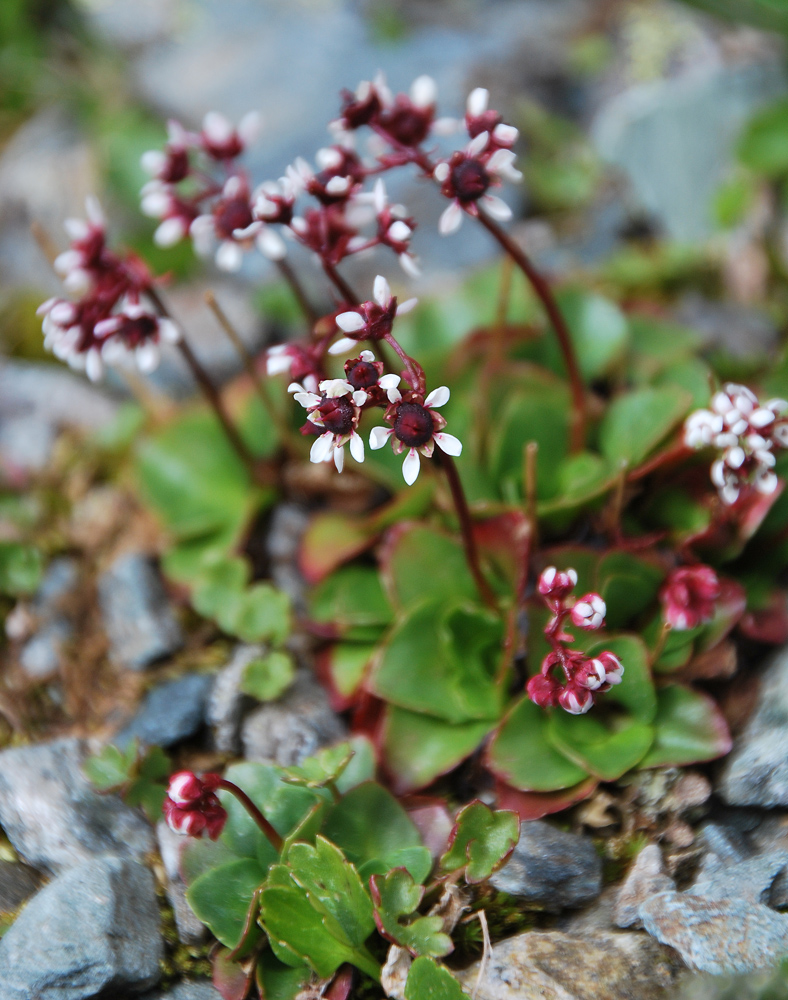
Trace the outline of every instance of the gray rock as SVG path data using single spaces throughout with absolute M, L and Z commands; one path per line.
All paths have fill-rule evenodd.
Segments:
M 40 873 L 25 864 L 0 860 L 0 912 L 7 913 L 16 909 L 40 888 L 42 881 Z
M 773 851 L 733 864 L 725 864 L 720 861 L 715 865 L 706 865 L 687 893 L 717 900 L 734 899 L 752 903 L 771 905 L 772 889 L 775 883 L 788 869 L 788 851 Z
M 37 591 L 32 602 L 32 608 L 38 615 L 48 615 L 59 609 L 59 603 L 77 586 L 79 574 L 79 568 L 76 560 L 68 557 L 59 557 L 52 560 L 47 567 Z
M 63 646 L 73 637 L 73 629 L 69 621 L 60 615 L 45 622 L 24 645 L 20 653 L 20 664 L 30 679 L 41 680 L 47 678 L 60 668 Z
M 675 886 L 671 878 L 666 874 L 661 849 L 657 844 L 649 844 L 640 851 L 618 894 L 614 917 L 615 925 L 624 928 L 642 928 L 639 910 L 642 903 L 656 893 L 673 890 Z
M 725 762 L 717 786 L 717 791 L 728 804 L 771 807 L 788 805 L 788 648 L 783 648 L 774 657 L 763 676 L 756 707 L 744 730 L 737 739 L 733 750 Z
M 148 558 L 139 553 L 130 553 L 119 557 L 98 579 L 98 592 L 100 605 L 113 659 L 120 664 L 134 670 L 141 670 L 152 663 L 176 652 L 183 645 L 183 635 L 174 615 L 159 575 Z
M 557 911 L 566 907 L 577 907 L 597 897 L 602 888 L 602 867 L 601 860 L 589 838 L 559 830 L 543 820 L 521 822 L 519 842 L 505 865 L 491 877 L 490 882 L 495 888 L 551 911 Z
M 8 749 L 0 753 L 0 822 L 13 846 L 25 860 L 33 866 L 59 871 L 106 852 L 140 858 L 153 848 L 153 839 L 150 829 L 140 814 L 124 805 L 118 797 L 94 792 L 81 770 L 83 748 L 77 739 L 65 739 L 48 743 Z
M 279 700 L 262 704 L 245 719 L 242 728 L 242 740 L 245 759 L 252 761 L 273 761 L 283 766 L 296 765 L 322 747 L 344 739 L 347 734 L 344 724 L 331 708 L 325 691 L 309 671 L 303 668 L 297 672 L 295 681 Z
M 146 994 L 141 1000 L 222 1000 L 221 995 L 212 984 L 206 981 L 190 981 L 184 980 L 176 985 L 170 990 Z
M 763 905 L 739 899 L 714 899 L 688 893 L 665 892 L 656 895 L 642 904 L 639 912 L 646 930 L 660 942 L 676 949 L 690 968 L 718 975 L 731 972 L 749 972 L 772 967 L 788 953 L 788 918 Z
M 214 682 L 214 675 L 193 673 L 157 686 L 149 691 L 135 717 L 116 737 L 114 741 L 122 750 L 136 737 L 143 745 L 167 748 L 195 734 L 204 723 L 208 697 Z
M 679 968 L 674 956 L 645 935 L 632 933 L 591 933 L 581 936 L 568 935 L 559 931 L 530 931 L 505 940 L 494 946 L 478 990 L 474 995 L 477 1000 L 583 1000 L 653 1000 L 666 996 L 665 991 L 674 984 Z M 481 963 L 476 963 L 456 974 L 468 993 L 475 991 Z
M 306 583 L 298 565 L 298 556 L 301 540 L 309 521 L 309 514 L 302 506 L 292 503 L 284 503 L 277 506 L 273 513 L 267 540 L 268 553 L 271 563 L 271 576 L 277 587 L 289 595 L 297 612 L 305 610 Z
M 705 824 L 701 829 L 701 839 L 704 847 L 724 864 L 733 864 L 744 860 L 751 854 L 740 832 L 727 825 L 710 822 Z
M 235 648 L 230 663 L 217 673 L 208 703 L 207 718 L 214 731 L 214 738 L 217 749 L 224 753 L 238 754 L 240 750 L 240 730 L 242 718 L 245 711 L 255 704 L 254 700 L 240 691 L 240 683 L 247 665 L 254 660 L 264 655 L 265 647 L 260 645 L 240 645 Z
M 687 325 L 702 335 L 705 345 L 723 349 L 726 353 L 735 357 L 750 357 L 755 353 L 765 353 L 773 349 L 778 340 L 777 327 L 766 311 L 737 303 L 713 301 L 691 292 L 682 299 L 676 313 L 677 321 Z
M 112 856 L 88 860 L 55 878 L 31 900 L 0 942 L 0 997 L 4 1000 L 81 1000 L 100 996 L 115 996 L 125 991 L 139 992 L 155 985 L 160 977 L 160 962 L 164 955 L 153 875 L 148 869 L 136 862 Z
M 117 413 L 117 403 L 106 394 L 66 368 L 53 364 L 0 359 L 0 463 L 25 471 L 41 471 L 49 460 L 57 431 L 63 427 L 73 427 L 88 433 L 111 421 Z
M 186 944 L 197 944 L 204 940 L 207 932 L 205 927 L 192 911 L 186 899 L 186 886 L 180 874 L 180 860 L 181 852 L 188 839 L 172 831 L 163 819 L 156 824 L 156 834 L 160 853 L 167 877 L 166 889 L 168 898 L 173 908 L 179 939 Z

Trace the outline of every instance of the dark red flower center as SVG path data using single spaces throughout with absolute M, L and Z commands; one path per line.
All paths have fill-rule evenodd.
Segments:
M 410 448 L 417 448 L 423 446 L 432 439 L 434 426 L 432 415 L 428 409 L 420 404 L 409 402 L 403 402 L 398 406 L 394 424 L 394 431 L 397 438 Z
M 237 229 L 245 229 L 252 223 L 253 219 L 248 199 L 244 198 L 233 198 L 220 202 L 215 212 L 215 224 L 217 235 L 224 240 L 232 238 L 233 231 Z
M 189 173 L 189 159 L 187 149 L 177 149 L 175 150 L 169 150 L 167 154 L 167 163 L 161 175 L 161 180 L 168 183 L 177 183 L 185 178 Z
M 341 436 L 350 433 L 353 428 L 355 409 L 351 401 L 346 397 L 325 399 L 319 406 L 318 410 L 323 420 L 325 429 Z
M 347 381 L 356 389 L 367 389 L 376 385 L 379 377 L 377 368 L 374 364 L 364 361 L 360 361 L 346 373 Z
M 419 109 L 407 101 L 396 105 L 381 116 L 381 123 L 387 132 L 404 146 L 412 147 L 418 145 L 426 139 L 433 116 L 432 109 Z
M 158 321 L 151 315 L 147 314 L 134 318 L 127 319 L 120 331 L 122 337 L 125 343 L 128 347 L 135 347 L 151 339 L 156 337 L 158 330 Z
M 452 168 L 451 175 L 451 181 L 457 197 L 461 202 L 470 202 L 475 201 L 487 191 L 491 181 L 490 176 L 482 163 L 475 159 L 465 159 Z

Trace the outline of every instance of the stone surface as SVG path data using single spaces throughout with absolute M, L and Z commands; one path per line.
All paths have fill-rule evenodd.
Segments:
M 125 990 L 138 992 L 154 986 L 160 977 L 159 964 L 164 954 L 153 874 L 138 862 L 111 856 L 89 859 L 57 877 L 30 901 L 0 942 L 0 997 L 4 1000 L 65 1000 L 121 995 Z
M 67 557 L 58 557 L 48 565 L 38 590 L 31 603 L 30 608 L 37 624 L 36 631 L 20 650 L 20 663 L 27 676 L 37 680 L 43 679 L 54 673 L 60 666 L 63 645 L 71 639 L 74 631 L 71 623 L 61 610 L 62 603 L 78 584 L 79 573 L 77 561 Z
M 49 460 L 57 431 L 63 427 L 74 427 L 87 433 L 110 422 L 117 414 L 117 403 L 108 395 L 79 376 L 56 364 L 17 361 L 0 358 L 0 464 L 13 470 L 38 471 L 44 468 Z
M 344 724 L 331 708 L 325 691 L 308 670 L 302 669 L 297 672 L 295 681 L 279 700 L 261 705 L 245 718 L 242 728 L 242 741 L 245 759 L 252 761 L 273 761 L 283 766 L 295 765 L 321 748 L 343 739 L 347 736 Z
M 143 745 L 167 748 L 195 734 L 204 723 L 208 698 L 214 682 L 214 675 L 193 673 L 152 688 L 146 695 L 135 717 L 112 741 L 121 748 L 125 748 L 136 737 Z
M 304 507 L 293 503 L 281 503 L 275 508 L 271 520 L 267 541 L 267 548 L 271 566 L 271 574 L 274 584 L 289 595 L 297 612 L 306 611 L 305 602 L 306 583 L 298 567 L 298 554 L 301 540 L 309 521 L 309 515 Z
M 690 968 L 715 974 L 734 972 L 749 972 L 772 967 L 788 953 L 788 918 L 763 905 L 739 899 L 715 899 L 689 893 L 664 892 L 656 895 L 642 904 L 639 910 L 645 929 L 660 942 L 676 949 Z
M 18 862 L 0 860 L 0 912 L 7 913 L 16 909 L 40 888 L 42 881 L 40 873 L 26 865 Z
M 649 844 L 640 851 L 627 875 L 624 883 L 618 893 L 614 916 L 615 925 L 624 928 L 637 928 L 642 927 L 639 911 L 641 904 L 656 893 L 673 890 L 675 886 L 671 878 L 666 874 L 661 850 L 657 844 Z
M 522 822 L 519 842 L 506 864 L 490 878 L 490 882 L 495 888 L 551 911 L 557 911 L 566 907 L 576 907 L 588 902 L 600 894 L 602 883 L 602 867 L 601 860 L 589 838 L 559 830 L 544 821 L 538 820 Z
M 736 863 L 744 860 L 751 853 L 740 831 L 728 825 L 711 822 L 705 824 L 701 829 L 701 840 L 703 845 L 711 855 L 715 856 L 722 862 L 726 864 Z
M 239 645 L 235 649 L 228 665 L 217 673 L 209 698 L 207 709 L 207 718 L 214 731 L 214 739 L 217 749 L 224 753 L 236 754 L 240 752 L 240 728 L 244 713 L 255 704 L 255 700 L 241 692 L 239 686 L 247 665 L 264 654 L 266 647 L 259 645 Z
M 175 618 L 160 577 L 149 559 L 140 553 L 129 553 L 119 557 L 98 579 L 98 595 L 112 658 L 121 665 L 136 670 L 141 670 L 154 662 L 174 653 L 182 646 L 183 638 L 181 630 Z
M 483 978 L 475 995 L 476 1000 L 611 1000 L 650 1000 L 667 996 L 666 990 L 674 983 L 678 968 L 676 958 L 645 935 L 632 933 L 591 933 L 581 936 L 572 936 L 559 931 L 531 931 L 512 937 L 494 946 Z M 475 988 L 479 972 L 479 962 L 457 974 L 469 994 Z
M 194 914 L 186 899 L 186 885 L 181 877 L 180 866 L 181 852 L 188 840 L 170 829 L 163 819 L 156 824 L 156 834 L 160 853 L 167 877 L 166 889 L 168 898 L 173 908 L 178 934 L 182 942 L 189 944 L 195 944 L 204 940 L 207 932 L 205 927 Z
M 734 864 L 726 863 L 713 854 L 707 857 L 715 860 L 711 863 L 706 862 L 698 877 L 688 891 L 691 894 L 719 900 L 733 899 L 753 903 L 772 905 L 772 888 L 779 879 L 784 879 L 788 866 L 788 851 L 772 851 Z
M 755 710 L 742 733 L 737 737 L 733 750 L 725 762 L 716 786 L 718 792 L 728 804 L 771 807 L 788 805 L 788 647 L 777 653 L 764 673 Z
M 96 794 L 82 772 L 83 748 L 77 739 L 65 739 L 48 743 L 8 749 L 0 753 L 0 822 L 13 846 L 26 861 L 34 866 L 58 871 L 107 852 L 139 858 L 153 848 L 153 838 L 149 827 L 140 814 L 124 805 L 117 796 Z

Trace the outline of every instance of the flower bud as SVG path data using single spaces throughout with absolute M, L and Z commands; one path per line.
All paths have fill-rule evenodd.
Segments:
M 601 653 L 595 658 L 594 662 L 600 664 L 603 668 L 605 673 L 604 684 L 610 686 L 616 685 L 622 682 L 623 676 L 624 668 L 621 662 L 615 654 L 606 650 Z
M 709 620 L 714 616 L 715 604 L 720 595 L 720 582 L 715 572 L 710 566 L 698 565 L 677 568 L 670 573 L 660 592 L 665 621 L 675 630 L 687 630 Z
M 586 660 L 574 676 L 575 683 L 581 687 L 591 691 L 598 690 L 605 682 L 606 674 L 605 667 L 598 658 Z
M 585 714 L 592 706 L 594 702 L 592 692 L 586 688 L 581 687 L 573 682 L 569 682 L 561 691 L 558 697 L 558 702 L 561 708 L 573 715 Z
M 531 701 L 541 708 L 557 707 L 559 695 L 562 689 L 561 685 L 554 677 L 538 674 L 530 679 L 526 686 L 526 692 Z
M 174 832 L 199 838 L 205 831 L 213 841 L 220 835 L 227 819 L 227 813 L 220 803 L 215 791 L 221 781 L 221 775 L 210 773 L 205 775 L 201 779 L 191 772 L 183 771 L 172 776 L 163 805 L 163 812 L 166 822 Z
M 541 573 L 538 583 L 538 590 L 541 595 L 547 598 L 560 601 L 569 594 L 577 582 L 577 572 L 573 569 L 558 571 L 556 567 L 550 566 Z
M 571 610 L 571 620 L 576 627 L 586 630 L 596 630 L 603 625 L 606 612 L 606 605 L 599 593 L 591 592 L 580 598 Z

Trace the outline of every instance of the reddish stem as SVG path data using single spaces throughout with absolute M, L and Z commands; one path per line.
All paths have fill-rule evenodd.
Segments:
M 294 270 L 290 264 L 286 259 L 281 259 L 276 262 L 277 267 L 283 277 L 288 284 L 304 315 L 311 328 L 313 328 L 319 318 L 311 304 Z
M 217 787 L 229 792 L 239 800 L 269 841 L 276 852 L 281 855 L 284 844 L 283 839 L 245 792 L 240 787 L 223 778 L 218 783 Z
M 445 472 L 459 520 L 462 538 L 467 562 L 483 600 L 491 608 L 497 610 L 497 603 L 494 595 L 481 570 L 476 542 L 473 533 L 472 521 L 464 490 L 453 457 L 440 451 L 440 462 Z
M 550 320 L 555 332 L 568 374 L 572 396 L 572 417 L 570 429 L 570 451 L 575 452 L 582 450 L 585 437 L 586 413 L 585 391 L 569 329 L 556 301 L 549 283 L 535 267 L 520 246 L 493 220 L 480 209 L 477 218 L 524 273 L 534 290 Z

